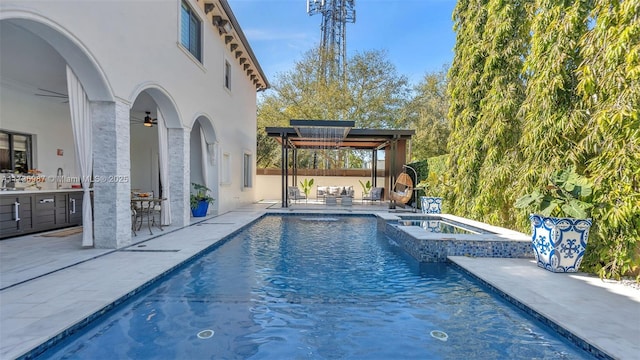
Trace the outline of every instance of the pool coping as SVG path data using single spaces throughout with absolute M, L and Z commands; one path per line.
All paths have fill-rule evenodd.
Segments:
M 408 227 L 407 232 L 409 232 L 415 237 L 419 239 L 430 239 L 446 237 L 447 238 L 453 238 L 465 240 L 472 239 L 476 239 L 502 241 L 516 241 L 531 242 L 531 236 L 520 232 L 509 229 L 491 225 L 445 213 L 437 214 L 421 214 L 400 214 L 390 218 L 388 216 L 385 220 L 396 220 L 409 218 L 418 219 L 425 217 L 435 217 L 470 226 L 474 228 L 483 230 L 489 232 L 485 234 L 442 234 L 425 232 L 420 229 L 410 229 L 413 227 Z

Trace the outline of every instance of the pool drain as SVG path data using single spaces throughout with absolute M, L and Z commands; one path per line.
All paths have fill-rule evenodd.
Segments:
M 447 341 L 448 337 L 448 335 L 444 332 L 437 330 L 433 330 L 430 334 L 431 336 L 441 341 Z
M 203 330 L 198 333 L 197 336 L 200 339 L 206 339 L 211 338 L 214 334 L 215 333 L 213 330 L 207 329 L 208 330 Z

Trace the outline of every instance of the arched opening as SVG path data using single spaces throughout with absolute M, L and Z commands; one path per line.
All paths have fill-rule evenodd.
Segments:
M 136 93 L 135 98 L 130 109 L 130 157 L 131 169 L 130 176 L 132 193 L 141 193 L 152 194 L 152 197 L 163 199 L 162 206 L 162 225 L 172 225 L 172 218 L 181 219 L 184 206 L 179 206 L 185 201 L 181 192 L 172 190 L 172 182 L 174 187 L 183 185 L 180 179 L 172 179 L 170 171 L 173 168 L 179 168 L 181 159 L 175 156 L 169 156 L 170 153 L 183 153 L 180 141 L 169 141 L 171 131 L 183 131 L 174 102 L 163 88 L 153 84 L 144 84 Z
M 163 123 L 157 124 L 158 114 L 158 107 L 156 103 L 150 95 L 143 91 L 135 100 L 130 110 L 130 132 L 131 172 L 130 176 L 131 180 L 131 190 L 141 192 L 152 192 L 158 196 L 162 196 L 162 189 L 160 177 L 159 154 L 158 126 L 165 126 Z M 145 118 L 155 119 L 145 124 Z
M 67 68 L 69 68 L 82 86 L 82 96 L 87 98 L 90 107 L 93 102 L 113 103 L 114 98 L 103 73 L 90 53 L 73 35 L 57 24 L 37 14 L 20 10 L 7 10 L 2 12 L 0 22 L 0 87 L 1 98 L 0 111 L 3 132 L 9 138 L 27 138 L 19 144 L 20 154 L 19 158 L 20 166 L 16 169 L 15 146 L 11 151 L 10 161 L 1 164 L 2 171 L 40 173 L 43 181 L 27 185 L 40 191 L 66 190 L 82 182 L 88 184 L 80 172 L 79 158 L 92 152 L 79 153 L 77 148 L 87 148 L 79 145 L 74 130 L 69 104 L 67 82 Z M 55 193 L 55 209 L 51 216 L 30 216 L 30 223 L 25 216 L 21 221 L 21 233 L 32 232 L 78 224 L 78 216 L 82 221 L 83 215 L 82 206 L 76 206 L 76 200 L 84 204 L 91 203 L 89 193 L 73 194 Z M 92 220 L 89 225 L 86 220 L 92 218 L 90 212 L 84 222 L 83 246 L 93 246 Z M 102 210 L 93 211 L 93 218 L 103 217 Z M 40 204 L 35 194 L 31 196 L 31 205 Z M 81 123 L 91 131 L 93 123 Z M 20 202 L 26 204 L 29 200 L 26 194 Z
M 196 119 L 192 127 L 190 135 L 190 183 L 202 184 L 211 189 L 211 195 L 216 200 L 209 207 L 208 215 L 217 214 L 219 207 L 219 185 L 219 172 L 218 143 L 215 130 L 211 121 L 204 115 L 200 115 Z

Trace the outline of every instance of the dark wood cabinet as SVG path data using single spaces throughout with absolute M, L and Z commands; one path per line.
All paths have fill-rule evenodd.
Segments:
M 0 194 L 0 239 L 10 237 L 71 226 L 82 225 L 82 212 L 83 192 L 41 192 L 19 194 Z
M 55 199 L 55 226 L 64 225 L 69 225 L 68 194 L 56 194 Z
M 83 217 L 82 218 L 83 200 L 83 192 L 74 192 L 68 194 L 68 202 L 67 200 L 68 210 L 67 212 L 68 216 L 68 223 L 71 225 L 81 225 Z
M 56 196 L 52 193 L 48 193 L 46 194 L 41 194 L 35 195 L 34 209 L 32 222 L 35 230 L 46 230 L 55 227 L 56 222 L 55 211 L 55 202 Z
M 32 195 L 24 195 L 20 195 L 0 196 L 0 238 L 25 234 L 31 232 L 33 228 L 32 223 Z

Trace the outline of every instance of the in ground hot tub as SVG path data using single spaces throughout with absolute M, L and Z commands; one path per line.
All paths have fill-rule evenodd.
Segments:
M 530 236 L 519 232 L 447 214 L 413 215 L 404 215 L 398 215 L 395 219 L 389 218 L 385 219 L 385 233 L 401 247 L 420 262 L 445 262 L 448 256 L 494 257 L 509 258 L 533 258 Z

